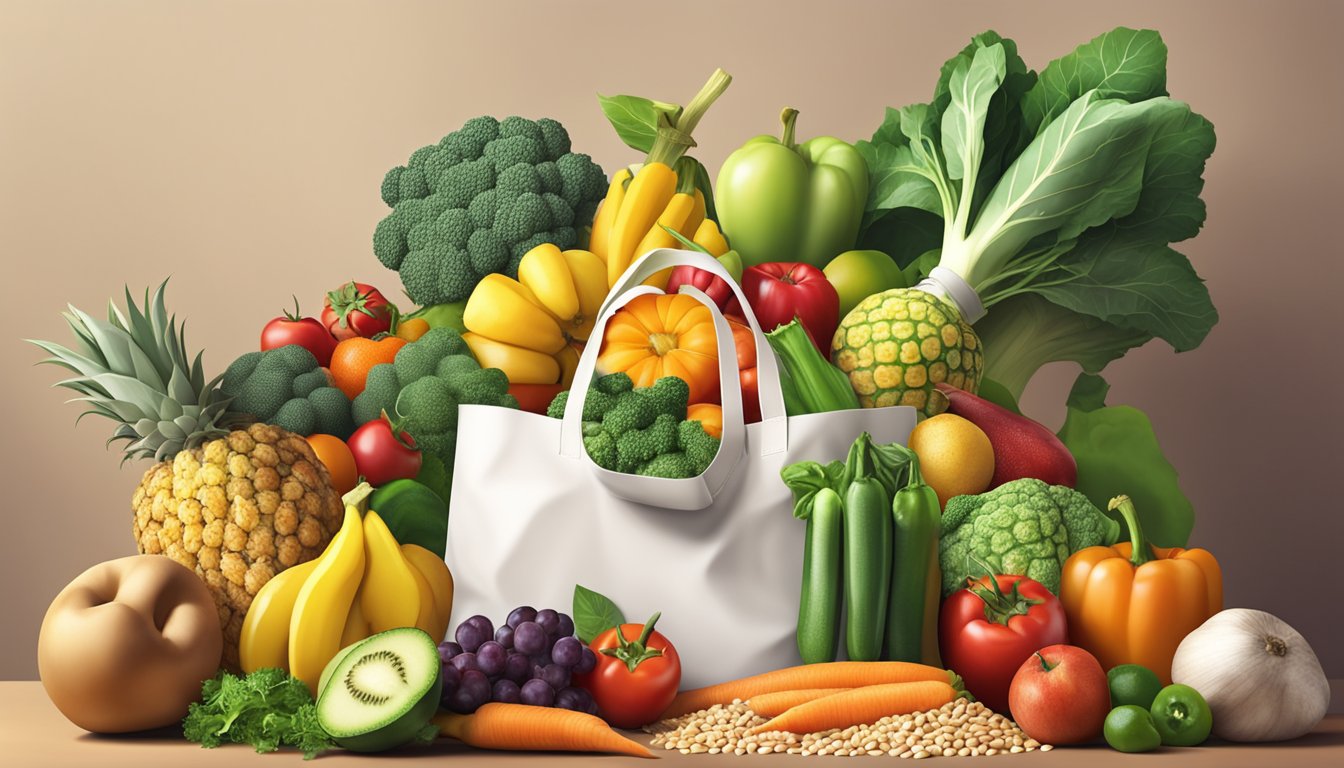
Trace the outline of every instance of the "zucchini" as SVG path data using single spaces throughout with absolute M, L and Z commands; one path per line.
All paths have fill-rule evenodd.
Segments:
M 796 639 L 801 658 L 806 663 L 830 662 L 836 659 L 842 596 L 843 508 L 841 497 L 831 488 L 823 488 L 815 494 L 806 525 L 803 574 Z
M 846 648 L 849 659 L 856 661 L 876 661 L 882 653 L 891 576 L 892 552 L 892 518 L 887 491 L 878 480 L 861 474 L 851 480 L 844 497 L 845 599 L 847 612 L 846 629 Z

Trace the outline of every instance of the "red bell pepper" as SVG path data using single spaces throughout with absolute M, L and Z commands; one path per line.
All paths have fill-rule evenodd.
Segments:
M 839 298 L 836 290 L 820 269 L 804 263 L 770 262 L 749 267 L 743 272 L 742 289 L 763 330 L 767 332 L 786 324 L 796 316 L 823 355 L 829 359 L 831 341 L 839 322 Z M 724 309 L 727 314 L 740 314 L 738 303 L 735 299 Z
M 1025 576 L 998 575 L 968 581 L 968 587 L 952 594 L 943 603 L 939 619 L 939 644 L 944 664 L 961 676 L 967 690 L 987 706 L 998 712 L 1008 712 L 1009 690 L 1013 677 L 1024 661 L 1041 648 L 1068 642 L 1066 617 L 1062 604 L 1044 585 Z
M 682 265 L 672 269 L 665 292 L 669 294 L 677 293 L 681 285 L 690 285 L 704 292 L 722 311 L 733 298 L 732 288 L 723 279 L 712 273 L 695 267 Z

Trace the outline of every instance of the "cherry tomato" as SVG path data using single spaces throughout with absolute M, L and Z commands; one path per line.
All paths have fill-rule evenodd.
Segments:
M 422 455 L 409 434 L 404 431 L 396 430 L 385 416 L 360 426 L 347 441 L 359 474 L 373 486 L 378 487 L 398 479 L 413 479 L 418 475 L 422 462 Z
M 378 289 L 366 284 L 351 281 L 328 293 L 322 315 L 322 323 L 337 341 L 357 337 L 372 338 L 378 334 L 388 332 L 391 325 L 394 308 Z
M 952 594 L 943 602 L 939 619 L 939 645 L 944 663 L 961 675 L 968 691 L 996 712 L 1008 712 L 1008 692 L 1014 676 L 1024 661 L 1041 648 L 1068 642 L 1066 617 L 1061 603 L 1045 586 L 1027 577 L 1014 575 L 997 575 L 970 582 L 968 587 Z
M 681 679 L 681 664 L 678 653 L 669 641 L 653 628 L 661 614 L 655 614 L 645 625 L 623 624 L 601 633 L 589 645 L 597 657 L 596 667 L 587 674 L 575 676 L 575 683 L 591 693 L 603 718 L 613 726 L 630 729 L 638 728 L 656 721 L 675 698 Z
M 297 299 L 295 299 L 295 309 L 292 314 L 286 310 L 282 316 L 274 318 L 265 325 L 261 333 L 260 348 L 263 352 L 292 344 L 296 344 L 310 351 L 318 361 L 319 365 L 325 367 L 329 365 L 336 341 L 320 321 L 314 318 L 302 317 L 300 313 Z

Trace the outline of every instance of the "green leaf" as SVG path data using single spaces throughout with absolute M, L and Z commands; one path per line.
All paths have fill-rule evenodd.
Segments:
M 695 168 L 695 187 L 704 197 L 706 209 L 705 218 L 717 222 L 718 218 L 715 203 L 712 180 L 705 166 L 695 158 L 685 155 L 685 159 L 693 163 Z
M 947 177 L 956 180 L 973 177 L 978 171 L 984 150 L 984 127 L 990 100 L 1005 76 L 1005 54 L 1002 44 L 976 50 L 970 62 L 960 61 L 949 80 L 950 102 L 941 119 L 941 142 L 946 161 Z
M 1196 236 L 1205 221 L 1206 207 L 1200 196 L 1204 183 L 1202 176 L 1206 162 L 1215 148 L 1216 138 L 1213 125 L 1202 116 L 1185 109 L 1168 111 L 1154 126 L 1154 134 L 1144 166 L 1143 187 L 1134 211 L 1115 222 L 1116 228 L 1130 232 L 1141 232 L 1143 238 L 1152 242 L 1175 242 Z
M 1120 27 L 1097 37 L 1066 55 L 1053 61 L 1042 70 L 1035 86 L 1023 97 L 1022 110 L 1025 123 L 1032 134 L 1038 133 L 1060 115 L 1077 99 L 1089 91 L 1096 90 L 1100 98 L 1117 98 L 1132 103 L 1166 95 L 1166 71 L 1167 49 L 1159 34 L 1152 30 L 1137 30 Z
M 414 479 L 427 487 L 442 499 L 445 505 L 449 507 L 452 476 L 447 470 L 443 461 L 435 455 L 427 453 L 422 453 L 422 462 L 420 471 Z
M 662 113 L 675 113 L 679 108 L 674 105 L 665 104 L 641 97 L 628 95 L 604 96 L 599 94 L 598 99 L 601 109 L 621 140 L 630 148 L 642 153 L 650 152 L 657 134 L 658 117 Z
M 1004 408 L 1018 415 L 1023 415 L 1016 399 L 1006 387 L 995 380 L 983 376 L 976 394 L 980 398 Z
M 870 222 L 865 216 L 865 223 L 860 235 L 858 248 L 882 251 L 892 258 L 904 271 L 930 251 L 936 252 L 941 248 L 944 226 L 941 216 L 916 208 L 897 208 L 883 214 Z M 937 264 L 936 254 L 929 268 Z M 922 276 L 927 275 L 929 269 L 924 269 Z
M 1163 547 L 1186 547 L 1194 522 L 1194 507 L 1180 488 L 1177 472 L 1164 455 L 1150 420 L 1141 410 L 1127 406 L 1105 406 L 1105 399 L 1109 386 L 1101 377 L 1083 373 L 1078 377 L 1069 396 L 1066 420 L 1058 435 L 1074 457 L 1078 468 L 1077 489 L 1103 510 L 1107 508 L 1107 500 L 1123 493 L 1132 498 L 1142 529 L 1152 544 Z M 1117 513 L 1109 512 L 1111 518 L 1119 520 Z
M 856 147 L 865 160 L 869 170 L 870 191 L 867 206 L 867 211 L 884 213 L 893 209 L 908 207 L 926 211 L 941 217 L 943 210 L 937 190 L 918 165 L 908 141 L 899 146 L 886 143 L 857 142 Z
M 586 644 L 602 633 L 611 628 L 625 623 L 624 614 L 611 600 L 597 592 L 576 584 L 574 591 L 572 608 L 576 634 L 579 639 Z

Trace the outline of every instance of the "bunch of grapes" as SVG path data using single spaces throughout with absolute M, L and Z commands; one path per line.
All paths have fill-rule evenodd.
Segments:
M 536 610 L 528 605 L 513 609 L 505 623 L 496 630 L 488 617 L 476 614 L 457 626 L 453 641 L 440 642 L 438 648 L 443 670 L 442 705 L 451 711 L 468 714 L 490 701 L 562 708 L 597 715 L 597 706 L 589 691 L 571 684 L 573 676 L 591 672 L 597 663 L 595 653 L 574 636 L 574 623 L 570 616 L 551 609 Z

